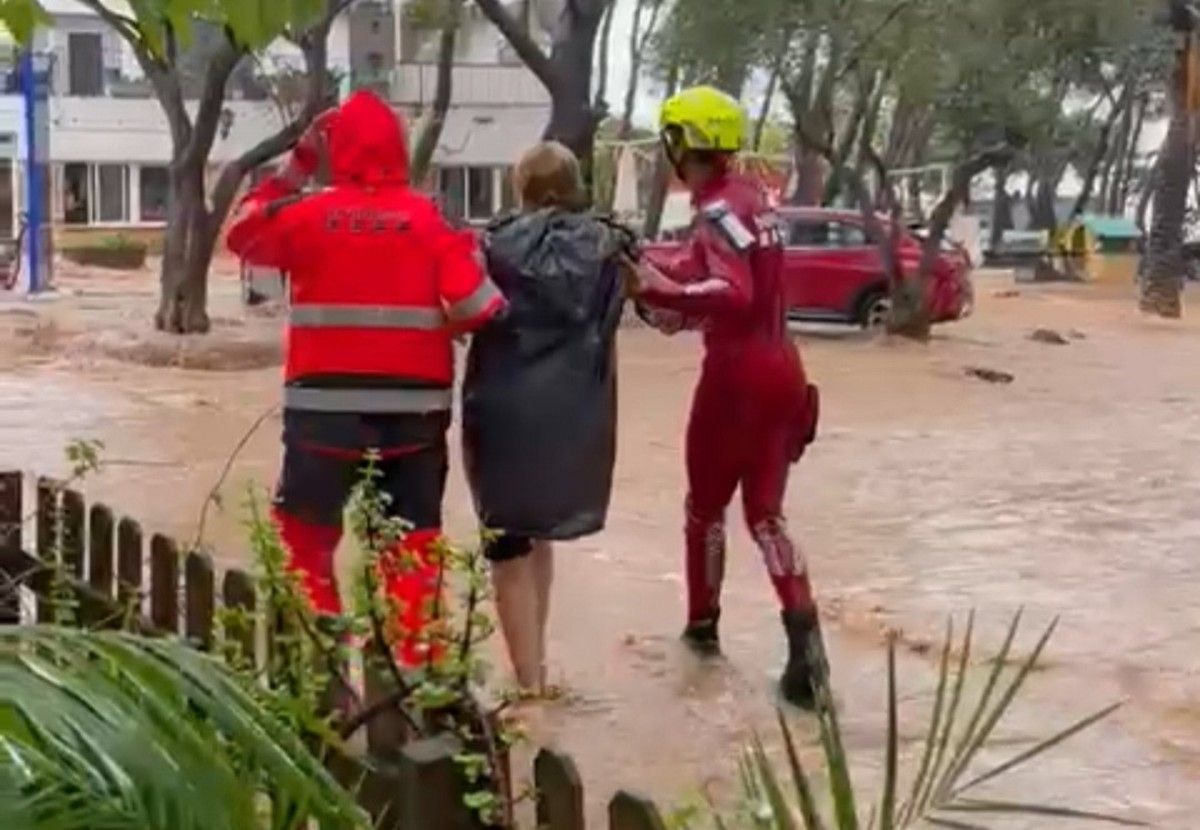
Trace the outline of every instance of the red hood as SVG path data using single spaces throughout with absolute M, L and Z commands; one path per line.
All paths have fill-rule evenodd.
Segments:
M 354 183 L 371 185 L 408 183 L 409 170 L 408 151 L 404 124 L 400 116 L 377 96 L 369 91 L 360 91 L 353 94 L 340 108 L 330 128 L 328 142 L 331 173 L 335 183 Z

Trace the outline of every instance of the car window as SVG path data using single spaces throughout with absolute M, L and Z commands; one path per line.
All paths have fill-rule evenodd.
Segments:
M 808 247 L 830 247 L 830 223 L 818 220 L 803 219 L 790 222 L 789 244 L 793 246 Z
M 862 227 L 847 223 L 833 223 L 831 226 L 832 246 L 845 248 L 866 246 L 868 244 L 866 233 Z
M 808 219 L 800 219 L 790 222 L 789 244 L 798 247 L 823 248 L 839 248 L 860 247 L 868 245 L 866 233 L 860 226 L 843 222 Z

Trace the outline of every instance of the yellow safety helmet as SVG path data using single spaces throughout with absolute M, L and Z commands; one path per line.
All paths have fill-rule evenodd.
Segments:
M 665 101 L 660 112 L 660 132 L 667 152 L 673 162 L 678 163 L 684 152 L 689 151 L 737 153 L 742 147 L 746 136 L 747 125 L 745 113 L 737 99 L 711 86 L 699 86 L 684 90 Z

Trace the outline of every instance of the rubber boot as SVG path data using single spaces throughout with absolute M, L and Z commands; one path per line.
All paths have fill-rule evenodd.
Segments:
M 819 686 L 828 686 L 828 666 L 817 613 L 814 609 L 807 611 L 783 611 L 781 616 L 788 644 L 788 660 L 780 680 L 780 692 L 785 701 L 800 708 L 816 709 Z
M 711 658 L 720 656 L 719 627 L 720 611 L 716 611 L 712 615 L 689 623 L 683 633 L 681 639 L 693 653 L 702 658 Z

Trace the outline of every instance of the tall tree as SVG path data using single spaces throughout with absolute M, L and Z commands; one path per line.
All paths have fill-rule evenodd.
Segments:
M 604 13 L 597 51 L 598 56 L 597 77 L 594 107 L 597 113 L 597 117 L 602 120 L 607 114 L 609 110 L 608 95 L 608 86 L 610 71 L 611 38 L 616 6 L 616 1 L 610 3 Z
M 551 98 L 551 116 L 544 132 L 544 138 L 561 142 L 573 151 L 583 166 L 589 193 L 596 132 L 601 116 L 597 111 L 592 96 L 593 62 L 597 38 L 602 20 L 612 0 L 562 0 L 549 4 L 557 17 L 549 54 L 541 47 L 526 22 L 513 13 L 499 0 L 474 0 L 482 13 L 495 25 L 524 63 L 546 88 Z
M 169 205 L 161 274 L 160 303 L 155 322 L 159 329 L 179 333 L 201 333 L 208 330 L 207 279 L 217 240 L 245 175 L 290 148 L 317 114 L 330 104 L 332 91 L 328 82 L 326 41 L 333 21 L 354 0 L 302 0 L 287 4 L 264 0 L 223 0 L 217 4 L 200 0 L 148 0 L 131 5 L 132 17 L 100 0 L 78 0 L 114 29 L 127 43 L 150 82 L 168 124 L 172 140 L 172 157 L 169 169 Z M 306 100 L 295 118 L 223 167 L 213 186 L 209 189 L 205 174 L 220 124 L 230 78 L 242 59 L 281 36 L 289 36 L 303 51 L 306 75 Z M 221 25 L 223 35 L 205 59 L 201 94 L 194 108 L 189 107 L 181 79 L 181 60 L 198 19 Z
M 1194 174 L 1196 159 L 1195 113 L 1199 108 L 1196 100 L 1200 87 L 1200 79 L 1197 75 L 1200 59 L 1196 38 L 1198 23 L 1196 10 L 1187 0 L 1167 0 L 1167 19 L 1172 32 L 1178 40 L 1177 56 L 1168 85 L 1171 114 L 1169 127 L 1158 156 L 1154 177 L 1153 218 L 1141 285 L 1139 308 L 1146 313 L 1166 318 L 1180 318 L 1183 310 L 1182 291 L 1187 265 L 1183 253 L 1184 232 L 1188 203 L 1188 189 Z
M 426 25 L 438 31 L 437 77 L 432 106 L 422 122 L 422 127 L 412 147 L 410 168 L 412 181 L 418 183 L 426 181 L 430 171 L 434 154 L 441 137 L 452 100 L 455 49 L 464 0 L 426 0 Z
M 218 236 L 243 179 L 252 170 L 287 150 L 329 101 L 326 40 L 333 21 L 353 0 L 173 0 L 142 0 L 128 4 L 128 11 L 103 0 L 78 0 L 115 30 L 128 45 L 149 81 L 170 128 L 173 155 L 169 167 L 169 205 L 161 274 L 161 295 L 155 324 L 161 329 L 180 333 L 207 332 L 207 277 Z M 227 90 L 237 68 L 252 52 L 283 36 L 289 36 L 303 51 L 307 81 L 306 100 L 293 119 L 225 166 L 210 189 L 204 173 L 221 124 Z M 5 0 L 0 7 L 0 18 L 18 38 L 28 41 L 37 25 L 50 21 L 37 0 Z M 199 24 L 213 25 L 220 33 L 212 50 L 203 55 L 199 98 L 192 107 L 186 98 L 185 65 L 197 57 L 189 48 Z
M 644 67 L 644 62 L 651 42 L 657 31 L 660 14 L 667 0 L 634 0 L 635 4 L 633 19 L 628 42 L 628 47 L 630 60 L 629 73 L 623 100 L 618 135 L 622 139 L 627 139 L 633 130 L 633 114 Z

